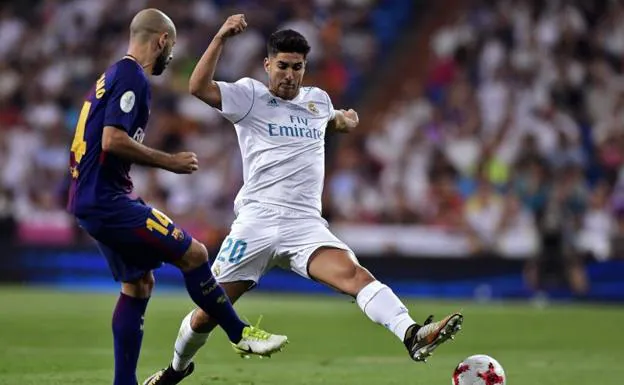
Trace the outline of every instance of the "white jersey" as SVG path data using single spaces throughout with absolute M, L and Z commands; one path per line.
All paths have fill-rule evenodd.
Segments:
M 327 92 L 315 87 L 302 87 L 297 97 L 292 100 L 285 100 L 272 95 L 264 84 L 251 78 L 243 78 L 234 83 L 217 82 L 221 92 L 222 107 L 221 114 L 235 125 L 242 158 L 244 184 L 235 199 L 234 208 L 237 213 L 241 207 L 250 202 L 257 202 L 283 206 L 307 214 L 320 215 L 325 161 L 324 141 L 327 123 L 335 117 L 335 112 Z

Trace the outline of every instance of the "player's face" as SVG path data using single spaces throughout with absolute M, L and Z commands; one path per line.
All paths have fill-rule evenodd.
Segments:
M 152 74 L 157 76 L 162 74 L 172 59 L 172 52 L 175 41 L 167 34 L 163 34 L 160 38 L 158 42 L 158 47 L 159 53 L 155 60 L 152 70 Z
M 283 53 L 281 52 L 276 55 L 265 59 L 265 68 L 269 76 L 269 88 L 272 93 L 283 99 L 289 100 L 296 97 L 300 88 L 305 70 L 305 59 L 303 55 L 298 53 Z

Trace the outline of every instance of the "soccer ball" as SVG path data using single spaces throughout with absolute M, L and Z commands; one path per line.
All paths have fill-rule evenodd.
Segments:
M 506 377 L 503 367 L 492 357 L 485 355 L 473 355 L 460 362 L 454 371 L 452 379 L 452 385 L 506 385 Z

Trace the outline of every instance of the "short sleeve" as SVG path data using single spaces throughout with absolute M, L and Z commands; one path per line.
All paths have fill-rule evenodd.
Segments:
M 328 121 L 331 121 L 335 119 L 336 112 L 332 103 L 330 96 L 325 91 L 325 95 L 327 99 L 327 103 L 328 109 L 329 114 Z
M 254 86 L 252 78 L 243 78 L 233 83 L 224 82 L 218 81 L 216 82 L 219 87 L 221 95 L 221 114 L 232 123 L 236 123 L 244 118 L 251 110 L 253 106 L 254 94 Z
M 140 104 L 138 99 L 145 96 L 143 91 L 145 83 L 145 79 L 135 73 L 123 71 L 123 68 L 118 68 L 109 91 L 110 95 L 105 109 L 104 126 L 113 126 L 125 130 L 127 133 L 131 131 L 137 118 Z

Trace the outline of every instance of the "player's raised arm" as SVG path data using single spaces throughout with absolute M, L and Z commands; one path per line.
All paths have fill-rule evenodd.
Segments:
M 352 109 L 346 110 L 336 110 L 334 118 L 328 122 L 327 129 L 339 132 L 343 132 L 347 133 L 352 131 L 359 123 L 359 118 L 357 112 Z
M 211 106 L 218 109 L 222 109 L 221 94 L 219 87 L 213 79 L 217 63 L 221 54 L 222 49 L 227 39 L 240 33 L 246 29 L 247 25 L 243 14 L 229 16 L 209 45 L 194 69 L 189 81 L 189 92 L 196 97 Z

